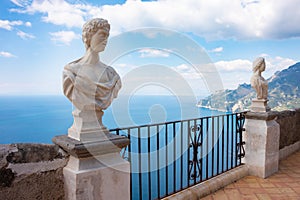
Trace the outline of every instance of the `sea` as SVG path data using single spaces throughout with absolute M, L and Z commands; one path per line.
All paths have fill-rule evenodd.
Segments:
M 52 144 L 51 140 L 54 136 L 67 134 L 69 128 L 73 122 L 72 112 L 73 108 L 71 102 L 64 96 L 0 96 L 0 144 L 23 143 L 41 143 Z M 198 99 L 194 97 L 182 96 L 150 95 L 134 95 L 130 96 L 120 96 L 114 100 L 111 106 L 104 111 L 103 123 L 108 129 L 121 128 L 142 125 L 159 123 L 197 118 L 225 114 L 224 112 L 196 106 Z M 184 177 L 188 177 L 187 171 L 190 167 L 189 163 L 188 151 L 192 155 L 192 149 L 182 152 L 181 159 L 178 159 L 168 167 L 164 166 L 159 169 L 152 167 L 157 165 L 158 159 L 161 165 L 166 162 L 165 157 L 168 152 L 168 157 L 171 158 L 182 151 L 182 146 L 174 152 L 172 148 L 175 145 L 168 145 L 169 151 L 164 151 L 160 153 L 160 157 L 152 152 L 154 147 L 152 148 L 150 157 L 140 162 L 134 154 L 137 150 L 137 140 L 132 136 L 131 138 L 133 155 L 131 156 L 132 168 L 132 199 L 137 200 L 141 196 L 145 199 L 156 199 L 169 193 L 176 190 L 173 188 L 180 188 L 180 182 L 184 187 L 189 184 L 188 181 L 192 184 L 191 180 L 186 178 L 182 178 L 178 175 L 173 177 L 166 174 L 174 174 L 175 166 L 177 170 L 181 170 Z M 212 162 L 217 162 L 217 158 L 206 162 L 206 159 L 211 158 L 212 151 L 217 155 L 217 150 L 213 149 L 208 155 L 201 164 L 203 169 L 206 167 L 205 163 L 212 167 Z M 150 138 L 150 143 L 148 139 L 142 139 L 142 152 L 149 144 L 156 144 L 156 136 Z M 214 169 L 209 168 L 208 172 L 203 170 L 202 177 L 206 177 L 216 174 L 218 169 L 215 166 Z M 143 172 L 139 175 L 137 168 L 143 169 L 148 166 L 149 158 L 151 159 L 151 172 Z M 160 145 L 171 139 L 173 135 L 164 136 L 164 134 L 160 134 Z M 149 193 L 149 180 L 150 176 L 152 181 L 151 186 L 151 193 Z M 223 141 L 231 147 L 230 138 Z M 227 158 L 225 153 L 224 161 L 227 163 Z M 219 157 L 219 164 L 224 162 Z M 221 156 L 222 150 L 218 150 Z M 218 139 L 218 143 L 222 140 L 223 139 Z M 184 163 L 180 166 L 180 161 Z M 180 146 L 177 140 L 177 146 Z M 137 163 L 143 163 L 143 168 L 141 164 Z M 212 141 L 211 139 L 206 141 Z
M 21 143 L 42 143 L 51 144 L 53 136 L 67 134 L 69 128 L 73 122 L 72 112 L 73 108 L 69 100 L 64 96 L 0 96 L 0 144 Z M 160 95 L 134 95 L 132 96 L 122 96 L 115 99 L 111 106 L 104 111 L 103 124 L 109 129 L 127 127 L 139 125 L 158 123 L 179 120 L 197 118 L 207 116 L 225 114 L 219 111 L 206 108 L 200 108 L 196 106 L 197 100 L 193 97 L 184 97 Z

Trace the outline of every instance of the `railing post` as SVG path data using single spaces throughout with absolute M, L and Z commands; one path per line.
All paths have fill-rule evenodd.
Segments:
M 67 136 L 68 135 L 57 136 L 53 138 L 53 142 L 58 145 L 70 155 L 70 157 L 67 165 L 63 170 L 64 177 L 65 197 L 69 200 L 82 200 L 87 199 L 94 200 L 119 199 L 130 200 L 130 164 L 120 156 L 120 150 L 128 145 L 129 141 L 127 138 L 120 136 L 109 134 L 107 139 L 105 139 L 93 142 L 84 142 L 78 141 Z
M 248 166 L 250 175 L 254 175 L 263 178 L 267 177 L 278 171 L 279 153 L 279 143 L 280 131 L 279 124 L 275 121 L 276 115 L 272 111 L 267 112 L 263 111 L 259 112 L 255 112 L 251 111 L 246 114 L 245 129 L 246 129 L 245 140 L 245 148 L 246 154 L 244 159 L 244 163 Z

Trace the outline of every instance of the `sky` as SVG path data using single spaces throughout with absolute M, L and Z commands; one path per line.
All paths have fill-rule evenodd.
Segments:
M 179 81 L 162 82 L 157 79 L 147 79 L 138 86 L 131 88 L 130 93 L 151 94 L 173 93 L 172 88 L 181 83 L 187 83 L 196 96 L 205 96 L 217 90 L 210 85 L 219 84 L 217 88 L 234 89 L 240 84 L 249 82 L 252 72 L 252 63 L 259 55 L 266 59 L 267 68 L 263 75 L 266 79 L 276 72 L 300 61 L 300 5 L 298 0 L 209 0 L 162 0 L 152 1 L 128 0 L 1 0 L 0 13 L 0 95 L 62 95 L 62 70 L 66 64 L 81 57 L 85 51 L 81 38 L 82 25 L 88 20 L 97 17 L 107 19 L 111 25 L 111 29 L 107 49 L 99 59 L 104 59 L 114 54 L 114 60 L 106 60 L 120 75 L 123 81 L 123 86 L 126 90 L 128 77 L 138 76 L 142 77 L 146 74 L 153 77 L 166 75 L 165 79 L 180 77 Z M 197 71 L 198 61 L 209 58 L 211 66 L 215 74 L 207 78 L 204 71 Z M 117 55 L 112 52 L 122 49 L 122 44 L 124 52 Z M 191 53 L 194 57 L 189 57 L 192 47 L 198 50 Z M 150 71 L 158 68 L 167 70 Z M 141 68 L 145 70 L 135 70 Z

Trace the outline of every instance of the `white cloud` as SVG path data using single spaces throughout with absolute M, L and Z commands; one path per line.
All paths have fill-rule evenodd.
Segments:
M 2 51 L 0 53 L 0 57 L 6 57 L 7 58 L 16 57 L 16 56 L 8 52 Z
M 254 2 L 244 1 L 244 5 L 240 1 L 222 0 L 217 0 L 205 1 L 197 0 L 181 1 L 167 0 L 163 0 L 144 2 L 138 0 L 136 1 L 127 1 L 121 5 L 109 5 L 98 8 L 93 8 L 92 16 L 104 16 L 108 18 L 111 23 L 114 32 L 120 32 L 123 30 L 128 30 L 148 26 L 152 26 L 168 28 L 186 32 L 192 32 L 210 39 L 237 38 L 241 39 L 248 38 L 276 38 L 295 37 L 300 36 L 300 28 L 298 24 L 300 17 L 299 11 L 300 5 L 297 0 L 289 0 L 274 4 L 272 1 L 262 0 Z M 283 26 L 287 29 L 277 28 Z
M 280 71 L 287 68 L 288 67 L 296 63 L 296 61 L 292 59 L 288 58 L 284 58 L 280 56 L 273 57 L 269 56 L 265 55 L 267 56 L 264 56 L 266 61 L 266 71 L 263 73 L 267 74 L 264 76 L 267 78 L 273 75 L 275 72 Z
M 237 88 L 238 85 L 242 83 L 249 83 L 252 73 L 252 65 L 253 61 L 248 60 L 236 59 L 238 60 L 224 61 L 219 61 L 215 63 L 215 65 L 217 69 L 220 73 L 221 77 L 223 80 L 224 88 L 229 89 L 233 89 Z M 296 61 L 292 59 L 280 57 L 281 56 L 272 57 L 266 54 L 262 54 L 265 59 L 266 63 L 266 71 L 262 73 L 262 76 L 267 79 L 268 78 L 272 76 L 276 71 L 280 71 L 287 68 L 292 65 L 296 63 Z
M 24 23 L 23 21 L 19 20 L 12 21 L 6 20 L 1 20 L 0 18 L 0 28 L 7 29 L 5 30 L 11 31 L 13 30 L 15 26 L 21 26 L 23 25 L 27 27 L 31 27 L 31 23 L 30 22 L 26 22 Z
M 36 37 L 34 35 L 27 33 L 26 33 L 22 31 L 18 31 L 17 34 L 18 36 L 25 40 L 28 39 L 33 39 Z
M 85 20 L 95 17 L 103 17 L 108 19 L 112 25 L 112 34 L 143 27 L 160 27 L 173 29 L 185 32 L 192 32 L 208 39 L 236 38 L 240 39 L 251 38 L 283 38 L 300 37 L 300 26 L 298 25 L 300 20 L 300 5 L 298 0 L 289 0 L 274 2 L 267 0 L 258 0 L 254 1 L 248 0 L 237 1 L 227 0 L 212 0 L 208 1 L 202 0 L 190 0 L 184 1 L 176 0 L 160 0 L 154 1 L 128 0 L 122 4 L 95 6 L 84 3 L 80 1 L 72 1 L 76 3 L 72 3 L 62 0 L 35 0 L 31 1 L 21 0 L 11 0 L 21 8 L 10 10 L 14 12 L 29 13 L 43 13 L 42 20 L 46 22 L 69 27 L 81 27 Z
M 11 30 L 12 30 L 14 26 L 24 25 L 23 24 L 23 22 L 19 20 L 15 21 L 4 20 L 0 20 L 0 28 L 2 28 L 10 31 Z
M 239 84 L 245 83 L 249 83 L 252 75 L 252 61 L 248 60 L 236 59 L 238 60 L 221 61 L 215 62 L 214 65 L 218 71 L 214 73 L 219 73 L 221 80 L 222 78 L 222 83 L 225 89 L 236 89 Z M 290 66 L 297 62 L 289 58 L 283 58 L 278 56 L 274 57 L 271 57 L 265 54 L 266 64 L 266 71 L 262 74 L 266 79 L 273 75 L 277 71 L 285 69 Z M 186 64 L 182 64 L 174 67 L 175 72 L 176 71 L 181 75 L 192 85 L 195 90 L 201 85 L 200 81 L 204 79 L 203 75 L 198 73 L 192 66 Z
M 27 22 L 26 21 L 25 26 L 30 27 L 33 25 L 29 22 Z
M 79 4 L 71 4 L 63 0 L 42 0 L 44 1 L 33 0 L 31 4 L 23 6 L 23 8 L 19 9 L 11 9 L 9 10 L 13 12 L 33 14 L 36 13 L 41 13 L 45 14 L 42 17 L 42 21 L 49 23 L 51 23 L 57 25 L 63 25 L 69 27 L 81 27 L 85 21 L 83 17 L 87 15 L 88 11 L 84 9 L 84 6 Z M 20 1 L 16 1 L 17 3 L 16 5 L 20 3 Z M 91 8 L 93 7 L 88 7 Z
M 30 5 L 31 1 L 32 0 L 11 0 L 11 2 L 18 6 L 23 7 Z
M 169 57 L 169 55 L 170 55 L 168 50 L 150 49 L 152 48 L 144 48 L 138 51 L 140 53 L 140 57 L 144 58 L 147 57 Z
M 175 69 L 180 72 L 189 70 L 190 69 L 188 65 L 184 64 L 183 64 L 176 66 L 176 68 Z
M 238 60 L 224 61 L 219 61 L 215 63 L 215 65 L 218 71 L 223 72 L 237 72 L 235 71 L 244 72 L 251 72 L 252 68 L 252 62 L 248 60 L 236 59 Z
M 58 44 L 63 44 L 68 45 L 70 44 L 72 40 L 80 38 L 80 36 L 72 31 L 61 31 L 57 32 L 54 32 L 50 33 L 51 37 L 51 40 L 57 43 Z
M 181 65 L 176 66 L 175 65 L 174 70 L 177 72 L 181 75 L 187 80 L 189 81 L 193 81 L 197 80 L 202 79 L 201 74 L 193 68 L 193 66 L 185 64 L 181 64 Z
M 216 53 L 220 53 L 223 52 L 223 47 L 219 47 L 215 48 L 209 51 L 210 52 Z

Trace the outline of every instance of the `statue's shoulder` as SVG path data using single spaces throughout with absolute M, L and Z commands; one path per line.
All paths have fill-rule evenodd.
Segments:
M 115 69 L 113 67 L 106 65 L 105 64 L 106 70 L 110 71 L 115 72 Z
M 77 72 L 81 65 L 79 64 L 75 61 L 74 62 L 68 63 L 68 64 L 64 66 L 64 70 L 67 71 L 69 71 L 75 73 Z
M 112 75 L 115 76 L 119 76 L 119 75 L 113 67 L 109 66 L 106 65 L 106 71 Z

